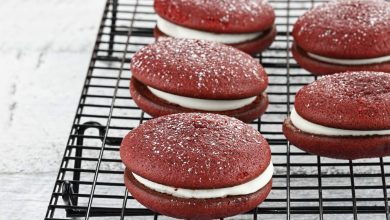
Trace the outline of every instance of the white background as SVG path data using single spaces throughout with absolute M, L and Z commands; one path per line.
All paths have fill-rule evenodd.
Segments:
M 98 0 L 0 0 L 0 156 L 0 219 L 43 219 L 45 214 L 66 141 L 71 127 L 92 50 L 105 1 Z

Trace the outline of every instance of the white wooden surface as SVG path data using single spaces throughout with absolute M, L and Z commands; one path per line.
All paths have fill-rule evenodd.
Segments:
M 103 8 L 105 0 L 0 0 L 0 156 L 0 219 L 43 219 L 47 207 L 59 164 L 70 129 L 79 97 Z
M 0 174 L 0 181 L 1 186 L 0 191 L 0 196 L 1 200 L 0 203 L 1 209 L 0 220 L 21 219 L 43 219 L 49 200 L 49 196 L 51 193 L 54 181 L 55 174 L 53 171 L 48 173 L 24 174 L 23 173 L 17 174 Z

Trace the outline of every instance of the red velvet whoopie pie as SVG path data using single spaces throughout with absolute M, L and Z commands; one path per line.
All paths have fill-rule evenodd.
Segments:
M 259 63 L 249 55 L 232 47 L 214 42 L 199 40 L 169 38 L 149 45 L 141 49 L 133 56 L 131 65 L 132 77 L 130 85 L 130 92 L 135 102 L 140 108 L 154 117 L 183 112 L 211 112 L 235 117 L 245 122 L 249 122 L 257 118 L 264 113 L 268 104 L 268 98 L 264 91 L 268 84 L 267 74 Z
M 390 2 L 381 0 L 342 0 L 338 1 L 333 1 L 316 7 L 302 15 L 295 24 L 293 30 L 294 43 L 292 47 L 292 52 L 295 59 L 299 65 L 315 75 L 322 75 L 348 71 L 359 71 L 364 70 L 371 71 L 390 72 Z
M 161 117 L 145 122 L 133 130 L 125 137 L 121 145 L 120 154 L 122 160 L 126 167 L 124 177 L 125 185 L 133 197 L 149 209 L 167 216 L 186 219 L 210 219 L 227 217 L 246 212 L 254 208 L 264 200 L 271 190 L 273 169 L 269 145 L 262 135 L 252 127 L 236 119 L 222 115 L 207 113 L 180 113 Z
M 352 159 L 390 156 L 390 74 L 381 72 L 374 72 L 360 71 L 358 72 L 348 72 L 326 76 L 302 88 L 297 94 L 295 98 L 295 108 L 291 113 L 289 118 L 285 120 L 283 127 L 283 131 L 287 139 L 293 144 L 299 148 L 312 154 L 334 158 L 343 159 Z
M 167 36 L 171 37 L 197 39 L 213 41 L 230 45 L 250 54 L 254 54 L 262 51 L 271 45 L 276 36 L 275 19 L 275 14 L 273 8 L 264 0 L 235 0 L 225 1 L 203 0 L 154 0 L 154 7 L 157 14 L 157 24 L 154 31 L 156 39 Z

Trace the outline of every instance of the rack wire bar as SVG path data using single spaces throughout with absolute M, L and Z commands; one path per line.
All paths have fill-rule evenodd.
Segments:
M 167 217 L 149 210 L 137 202 L 126 189 L 123 182 L 124 167 L 119 159 L 119 146 L 124 135 L 129 131 L 151 117 L 138 108 L 130 96 L 129 91 L 131 57 L 137 50 L 150 43 L 154 42 L 153 29 L 156 23 L 152 0 L 108 0 L 105 6 L 88 70 L 79 103 L 45 217 L 46 219 L 167 219 Z M 266 113 L 259 119 L 250 124 L 258 129 L 267 139 L 270 144 L 275 168 L 272 191 L 264 203 L 250 212 L 229 219 L 364 219 L 390 219 L 388 199 L 390 174 L 390 158 L 361 159 L 352 161 L 331 159 L 308 154 L 301 151 L 287 141 L 281 131 L 283 120 L 287 117 L 294 102 L 294 97 L 299 88 L 317 79 L 298 66 L 292 58 L 290 51 L 292 26 L 298 17 L 313 6 L 326 2 L 326 0 L 269 0 L 275 9 L 277 16 L 276 22 L 278 30 L 276 40 L 268 50 L 254 57 L 265 66 L 270 82 L 267 90 L 271 104 Z

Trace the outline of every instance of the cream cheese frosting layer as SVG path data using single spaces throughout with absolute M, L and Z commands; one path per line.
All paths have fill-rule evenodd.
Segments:
M 272 179 L 273 171 L 273 165 L 271 160 L 269 165 L 264 172 L 254 179 L 248 182 L 235 186 L 223 188 L 209 189 L 189 189 L 177 188 L 156 183 L 146 179 L 136 174 L 132 173 L 136 180 L 148 188 L 158 192 L 167 194 L 171 195 L 175 197 L 191 199 L 190 198 L 200 199 L 223 198 L 228 196 L 247 195 L 255 192 L 259 190 L 265 186 Z
M 303 118 L 297 113 L 295 109 L 294 108 L 291 112 L 290 118 L 293 125 L 297 128 L 304 132 L 313 134 L 329 136 L 363 136 L 384 135 L 390 135 L 390 130 L 351 130 L 341 129 L 323 126 L 309 121 Z
M 334 64 L 349 65 L 365 65 L 382 63 L 390 61 L 390 55 L 386 56 L 378 57 L 374 58 L 360 59 L 338 59 L 326 57 L 311 53 L 307 52 L 308 56 L 309 56 L 320 61 L 321 61 Z
M 194 98 L 181 96 L 161 91 L 151 87 L 147 86 L 148 89 L 156 96 L 170 103 L 176 104 L 183 107 L 192 109 L 208 111 L 225 111 L 238 109 L 250 104 L 256 100 L 257 96 L 242 99 L 228 100 L 224 100 L 202 99 Z
M 241 43 L 255 39 L 262 35 L 262 32 L 247 33 L 239 34 L 216 33 L 201 31 L 177 25 L 166 20 L 157 15 L 157 25 L 158 29 L 167 35 L 172 37 L 179 38 L 197 39 L 217 42 L 227 44 Z

